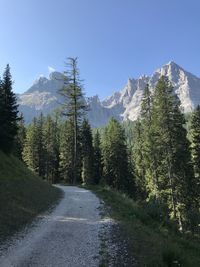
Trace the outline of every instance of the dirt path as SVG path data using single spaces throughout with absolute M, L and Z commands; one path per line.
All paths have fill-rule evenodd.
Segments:
M 64 197 L 55 209 L 50 214 L 42 216 L 29 230 L 16 237 L 2 248 L 0 248 L 0 266 L 3 267 L 58 267 L 79 267 L 83 266 L 92 267 L 99 266 L 99 254 L 101 242 L 99 239 L 99 235 L 102 224 L 99 208 L 100 206 L 100 201 L 93 193 L 87 190 L 72 186 L 59 186 L 64 192 Z

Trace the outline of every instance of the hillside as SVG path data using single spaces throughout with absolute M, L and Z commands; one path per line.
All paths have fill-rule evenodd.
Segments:
M 182 234 L 176 230 L 176 228 L 172 221 L 169 221 L 164 210 L 154 203 L 141 203 L 130 198 L 124 194 L 121 193 L 108 187 L 90 186 L 89 188 L 93 191 L 102 199 L 105 204 L 105 208 L 102 213 L 107 218 L 111 216 L 120 226 L 113 231 L 113 242 L 117 241 L 122 243 L 128 241 L 126 253 L 129 257 L 134 257 L 137 263 L 135 266 L 163 267 L 172 266 L 195 267 L 200 266 L 200 248 L 198 235 L 195 239 L 189 234 Z M 123 265 L 125 260 L 121 250 L 117 258 L 121 258 L 121 265 L 115 265 L 118 266 L 133 266 L 131 265 Z M 105 256 L 110 257 L 107 255 L 108 245 L 104 240 L 104 250 Z M 106 263 L 101 266 L 108 266 Z
M 171 61 L 158 69 L 150 76 L 143 75 L 135 79 L 129 78 L 127 83 L 122 90 L 116 92 L 101 102 L 97 95 L 86 99 L 86 100 L 90 107 L 88 114 L 88 118 L 92 127 L 98 127 L 106 125 L 111 117 L 113 117 L 120 121 L 125 121 L 128 119 L 134 121 L 137 119 L 140 113 L 140 108 L 144 89 L 147 83 L 149 84 L 151 90 L 153 91 L 157 82 L 162 75 L 166 76 L 174 87 L 174 91 L 179 97 L 183 111 L 187 113 L 192 111 L 200 102 L 200 78 L 186 71 L 180 66 L 174 62 Z M 62 100 L 57 91 L 63 87 L 62 74 L 55 71 L 50 74 L 48 78 L 42 76 L 37 79 L 33 84 L 25 93 L 18 95 L 18 102 L 20 111 L 24 114 L 25 121 L 28 123 L 32 120 L 34 116 L 38 116 L 41 112 L 44 114 L 48 114 L 58 107 Z
M 30 222 L 38 214 L 46 210 L 61 197 L 61 193 L 58 189 L 53 187 L 42 181 L 39 177 L 35 176 L 32 172 L 28 170 L 24 164 L 16 158 L 12 156 L 7 156 L 0 151 L 0 241 L 4 239 L 9 235 L 13 234 L 21 228 L 26 224 Z

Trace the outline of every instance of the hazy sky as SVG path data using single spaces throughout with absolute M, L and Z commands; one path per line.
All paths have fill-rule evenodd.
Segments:
M 81 76 L 85 81 L 85 91 L 88 96 L 98 94 L 102 97 L 109 95 L 114 91 L 122 88 L 129 77 L 137 77 L 143 74 L 150 74 L 156 69 L 171 60 L 200 77 L 200 0 L 53 0 L 0 0 L 0 72 L 2 73 L 6 64 L 10 63 L 13 75 L 15 92 L 22 92 L 28 89 L 34 80 L 41 74 L 48 75 L 48 66 L 63 72 L 65 59 L 70 56 L 78 56 Z

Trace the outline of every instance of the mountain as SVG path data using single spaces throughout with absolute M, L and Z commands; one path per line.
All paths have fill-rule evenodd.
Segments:
M 129 78 L 127 83 L 121 91 L 116 92 L 111 96 L 102 101 L 100 101 L 97 95 L 86 99 L 86 100 L 90 107 L 88 114 L 88 119 L 93 127 L 97 127 L 105 125 L 111 117 L 113 117 L 121 121 L 129 119 L 133 121 L 137 119 L 140 113 L 140 106 L 143 95 L 143 92 L 146 84 L 149 83 L 150 89 L 153 91 L 158 80 L 162 75 L 166 76 L 172 84 L 176 93 L 180 99 L 182 108 L 184 112 L 191 112 L 200 102 L 200 78 L 186 71 L 174 62 L 170 60 L 170 62 L 154 72 L 152 76 L 148 76 L 144 75 L 136 79 Z M 55 71 L 55 72 L 50 73 L 49 78 L 43 76 L 39 77 L 29 89 L 25 93 L 18 95 L 18 102 L 20 111 L 24 114 L 25 121 L 28 123 L 32 120 L 34 116 L 38 116 L 42 112 L 46 115 L 58 107 L 62 100 L 61 96 L 56 92 L 64 85 L 62 80 L 63 74 Z

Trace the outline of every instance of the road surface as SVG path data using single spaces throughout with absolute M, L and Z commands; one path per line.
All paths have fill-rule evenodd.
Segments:
M 83 266 L 92 267 L 99 266 L 99 254 L 101 242 L 99 237 L 102 224 L 99 208 L 100 206 L 100 200 L 90 191 L 73 186 L 59 186 L 64 192 L 64 196 L 60 203 L 56 206 L 52 212 L 48 214 L 40 216 L 32 227 L 9 242 L 4 248 L 0 248 L 0 266 L 3 267 L 59 267 L 79 267 Z

